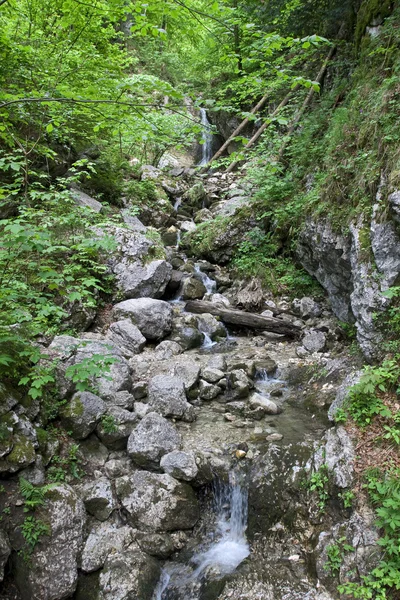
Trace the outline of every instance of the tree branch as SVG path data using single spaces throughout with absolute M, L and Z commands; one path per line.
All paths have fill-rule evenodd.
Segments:
M 198 14 L 199 15 L 207 18 L 213 20 L 221 25 L 226 29 L 227 29 L 233 33 L 234 29 L 227 25 L 227 23 L 218 18 L 203 12 L 197 9 L 188 6 L 183 2 L 180 0 L 171 0 L 175 3 L 189 11 L 189 12 Z

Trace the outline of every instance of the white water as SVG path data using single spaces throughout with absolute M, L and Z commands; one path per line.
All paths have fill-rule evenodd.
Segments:
M 181 239 L 181 233 L 178 229 L 177 236 L 177 240 L 175 248 L 178 249 L 179 249 L 179 247 Z
M 175 212 L 177 212 L 182 203 L 182 201 L 181 197 L 178 197 L 175 202 L 173 207 Z
M 216 290 L 217 285 L 215 280 L 211 279 L 207 274 L 202 272 L 200 267 L 199 265 L 195 265 L 195 270 L 206 289 L 208 294 L 213 294 Z
M 247 489 L 240 481 L 237 474 L 230 472 L 229 484 L 217 480 L 213 485 L 214 501 L 214 508 L 216 515 L 216 528 L 212 533 L 213 541 L 205 545 L 205 549 L 192 556 L 189 565 L 171 563 L 165 567 L 153 596 L 153 600 L 166 600 L 169 589 L 173 590 L 173 598 L 181 600 L 198 600 L 198 585 L 212 570 L 212 577 L 218 579 L 233 572 L 250 553 L 249 545 L 246 539 L 246 534 L 248 511 L 248 498 Z
M 202 147 L 202 156 L 201 160 L 198 164 L 198 166 L 202 166 L 207 164 L 211 160 L 212 156 L 212 143 L 213 137 L 211 131 L 211 125 L 208 120 L 206 111 L 204 108 L 200 108 L 201 123 L 203 127 L 202 138 L 203 142 Z
M 218 343 L 213 341 L 212 340 L 209 334 L 205 331 L 201 329 L 198 330 L 203 334 L 204 337 L 203 342 L 201 348 L 205 349 L 210 348 L 216 345 Z

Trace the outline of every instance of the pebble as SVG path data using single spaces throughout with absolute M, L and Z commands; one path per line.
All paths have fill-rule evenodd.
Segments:
M 243 450 L 236 450 L 235 453 L 236 458 L 241 459 L 245 457 L 247 453 Z
M 279 441 L 283 439 L 283 435 L 278 433 L 273 433 L 269 435 L 268 434 L 267 439 L 266 437 L 267 441 Z

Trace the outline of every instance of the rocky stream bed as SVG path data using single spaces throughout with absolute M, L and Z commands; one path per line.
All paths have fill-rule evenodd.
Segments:
M 356 375 L 356 367 L 343 348 L 340 331 L 328 301 L 309 298 L 273 300 L 251 283 L 237 280 L 224 264 L 241 231 L 233 231 L 207 258 L 187 257 L 179 247 L 180 237 L 212 214 L 233 215 L 251 194 L 230 177 L 218 175 L 193 181 L 193 171 L 176 168 L 166 176 L 149 166 L 142 170 L 142 177 L 161 181 L 166 198 L 155 211 L 132 216 L 127 205 L 121 212 L 125 224 L 110 230 L 119 247 L 107 261 L 117 285 L 114 303 L 97 315 L 78 304 L 71 308 L 70 322 L 83 332 L 76 336 L 60 335 L 43 345 L 44 361 L 57 359 L 56 377 L 61 399 L 66 400 L 50 433 L 45 428 L 43 408 L 37 400 L 27 403 L 17 390 L 4 389 L 0 415 L 11 435 L 0 441 L 1 490 L 0 561 L 4 574 L 0 600 L 254 600 L 329 600 L 338 597 L 336 585 L 366 572 L 377 553 L 376 534 L 368 508 L 345 508 L 338 494 L 352 487 L 354 448 L 344 428 L 329 421 Z M 70 471 L 47 491 L 44 504 L 35 510 L 34 517 L 49 526 L 27 557 L 22 528 L 26 516 L 18 482 L 19 476 L 41 487 L 50 469 L 57 467 L 57 456 L 71 457 L 71 438 L 78 446 L 75 455 L 80 477 Z M 245 308 L 292 323 L 302 331 L 298 339 L 288 339 L 270 332 L 227 327 L 213 315 L 184 312 L 186 300 L 204 299 L 221 306 Z M 94 392 L 78 392 L 67 375 L 68 368 L 100 355 L 109 359 L 109 372 L 94 376 Z M 354 550 L 347 554 L 338 574 L 326 569 L 328 546 L 344 536 Z M 329 492 L 324 509 L 320 510 L 318 494 L 311 493 L 306 481 L 324 465 Z M 162 256 L 149 231 L 159 230 L 165 245 Z M 81 194 L 78 201 L 88 204 L 91 200 Z

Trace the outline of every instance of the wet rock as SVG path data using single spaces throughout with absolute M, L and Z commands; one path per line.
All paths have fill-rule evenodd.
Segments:
M 250 392 L 250 388 L 252 385 L 244 371 L 240 369 L 233 369 L 228 375 L 228 387 L 229 401 L 239 400 L 240 399 L 247 398 Z
M 105 446 L 114 450 L 124 449 L 127 440 L 137 422 L 138 418 L 136 414 L 116 406 L 108 409 L 107 414 L 103 420 L 97 425 L 96 430 L 97 434 Z
M 180 378 L 166 375 L 159 375 L 150 379 L 148 386 L 148 403 L 153 410 L 165 417 L 172 417 L 183 418 L 189 407 L 186 399 L 185 388 L 183 382 Z
M 336 485 L 341 488 L 347 488 L 352 486 L 354 474 L 354 466 L 355 454 L 353 445 L 350 437 L 343 426 L 339 426 L 328 430 L 324 437 L 325 445 L 319 449 L 315 457 L 315 466 L 317 470 L 322 464 L 326 464 L 328 470 L 331 474 Z
M 113 310 L 116 317 L 130 318 L 137 326 L 146 339 L 151 340 L 159 340 L 169 334 L 172 328 L 172 307 L 166 302 L 149 298 L 142 298 L 134 300 L 127 300 L 114 306 Z
M 207 382 L 203 380 L 200 380 L 199 387 L 199 395 L 201 399 L 208 401 L 215 399 L 222 391 L 220 387 Z
M 133 526 L 152 531 L 172 531 L 180 529 L 190 529 L 195 525 L 199 517 L 199 509 L 198 502 L 192 488 L 188 484 L 179 482 L 168 474 L 158 474 L 145 471 L 137 471 L 130 477 L 123 477 L 116 480 L 116 486 L 117 494 L 128 514 L 128 518 Z
M 194 455 L 195 454 L 176 450 L 163 456 L 160 462 L 160 465 L 164 472 L 179 480 L 190 481 L 196 478 L 198 471 Z
M 59 600 L 70 597 L 76 588 L 78 576 L 77 559 L 82 546 L 85 521 L 85 512 L 83 504 L 71 487 L 65 484 L 59 484 L 46 494 L 46 512 L 45 521 L 50 524 L 51 534 L 37 544 L 28 563 L 19 555 L 14 556 L 16 579 L 23 600 L 31 600 L 36 597 L 42 600 Z
M 94 430 L 101 418 L 105 413 L 107 408 L 106 403 L 93 393 L 89 392 L 76 392 L 73 396 L 68 404 L 61 410 L 61 420 L 63 425 L 66 430 L 71 432 L 72 437 L 77 440 L 84 439 L 90 435 Z
M 312 353 L 317 352 L 322 352 L 326 345 L 326 337 L 324 333 L 320 331 L 312 330 L 307 332 L 302 341 L 304 347 L 307 351 Z
M 83 549 L 81 560 L 81 567 L 84 572 L 93 572 L 103 567 L 108 555 L 125 551 L 132 542 L 134 538 L 133 531 L 129 526 L 119 526 L 111 522 L 95 523 L 91 524 L 90 532 Z
M 4 575 L 4 569 L 7 563 L 9 557 L 11 553 L 11 549 L 8 538 L 6 534 L 3 530 L 0 530 L 0 582 L 3 581 Z
M 146 415 L 140 422 L 130 436 L 128 440 L 127 451 L 133 461 L 141 467 L 155 469 L 159 467 L 160 460 L 165 454 L 181 448 L 181 437 L 176 428 L 163 417 L 153 412 Z
M 114 497 L 110 481 L 105 477 L 100 477 L 95 481 L 89 482 L 83 485 L 80 489 L 80 494 L 84 502 L 86 510 L 97 519 L 100 521 L 106 521 L 116 507 L 116 501 Z
M 123 355 L 127 358 L 129 358 L 136 354 L 139 354 L 143 349 L 146 343 L 146 338 L 141 333 L 137 326 L 133 324 L 130 319 L 123 319 L 123 320 L 112 323 L 109 329 L 108 336 L 120 349 Z
M 348 375 L 337 389 L 335 398 L 330 407 L 328 413 L 328 417 L 331 421 L 335 421 L 335 416 L 338 410 L 345 406 L 351 388 L 359 382 L 362 375 L 362 371 L 357 371 Z
M 188 541 L 188 537 L 186 533 L 182 531 L 176 531 L 178 532 L 166 533 L 154 533 L 144 532 L 146 533 L 138 532 L 137 535 L 137 541 L 141 549 L 146 553 L 161 559 L 166 559 L 176 552 L 182 549 Z
M 99 579 L 100 595 L 100 600 L 151 600 L 154 590 L 160 575 L 160 566 L 158 561 L 137 549 L 129 549 L 119 553 L 110 554 L 107 558 Z
M 198 328 L 203 332 L 207 333 L 213 341 L 219 338 L 224 338 L 228 335 L 226 329 L 223 324 L 210 314 L 205 313 L 201 315 L 198 315 L 197 319 L 198 323 Z
M 256 374 L 260 373 L 269 377 L 272 377 L 276 373 L 278 366 L 274 360 L 269 357 L 266 357 L 261 359 L 257 359 L 255 362 Z
M 256 409 L 261 408 L 264 414 L 270 414 L 274 415 L 279 414 L 282 410 L 276 403 L 269 399 L 257 393 L 253 393 L 249 399 L 249 404 L 252 409 Z
M 175 323 L 173 332 L 172 336 L 175 341 L 185 350 L 187 350 L 199 347 L 202 345 L 204 337 L 202 333 L 196 328 L 192 326 L 181 323 Z

